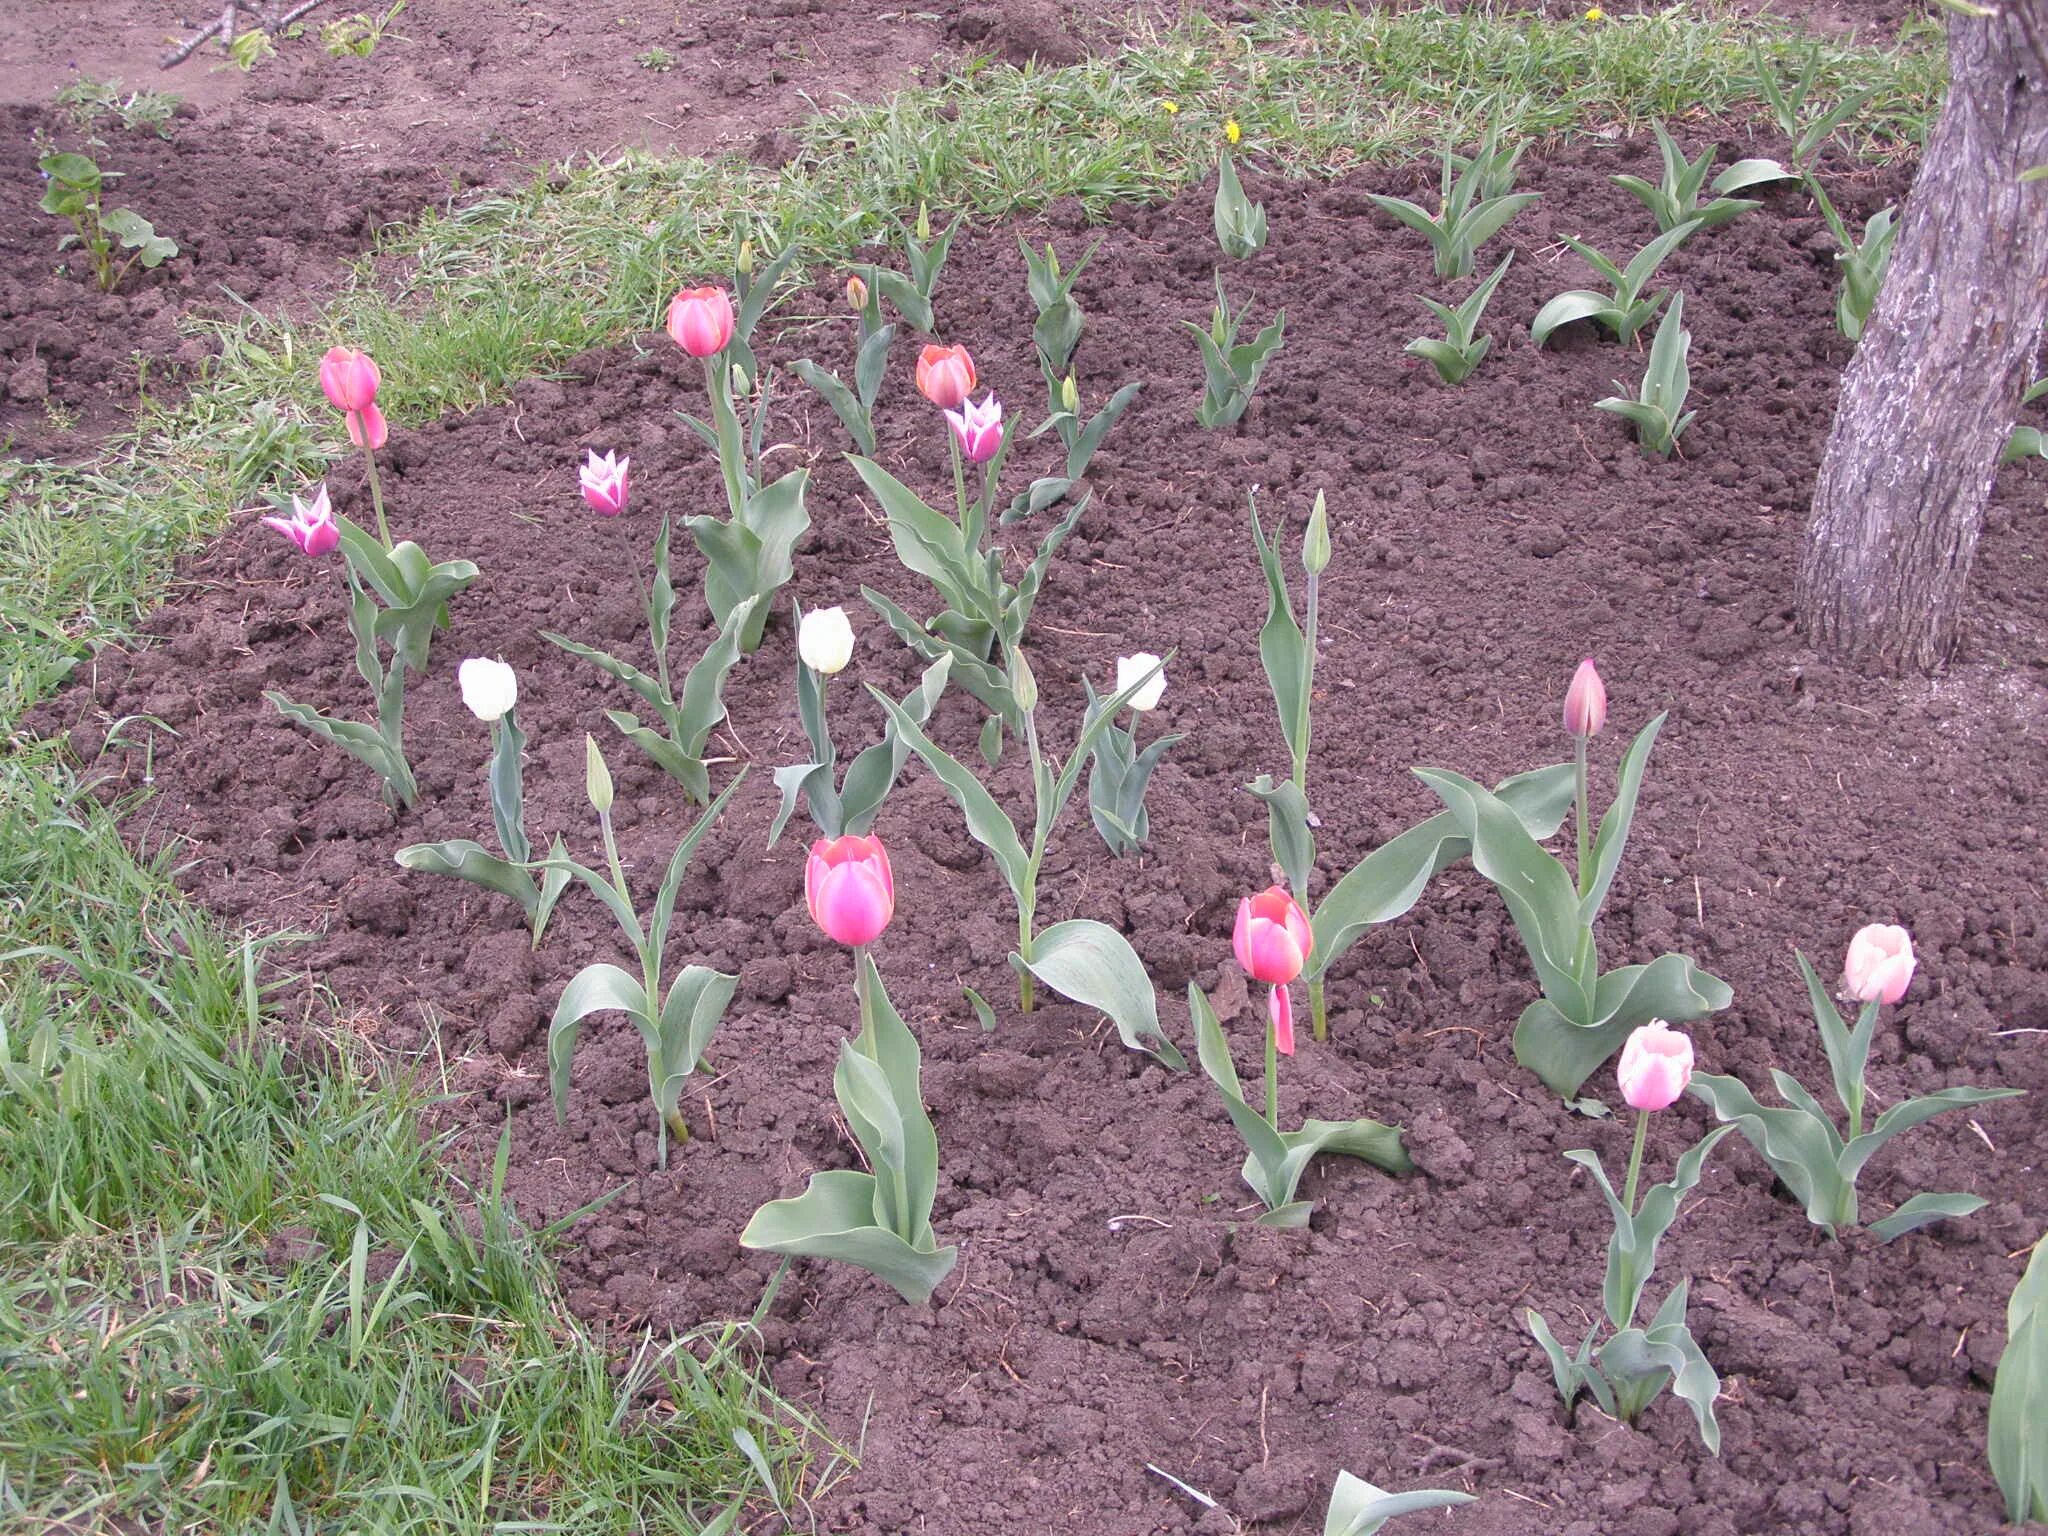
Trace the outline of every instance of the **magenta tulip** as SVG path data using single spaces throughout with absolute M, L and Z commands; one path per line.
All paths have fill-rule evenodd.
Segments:
M 378 368 L 368 353 L 344 347 L 334 347 L 325 354 L 319 366 L 319 379 L 324 393 L 335 408 L 353 414 L 373 409 L 381 381 Z
M 1306 914 L 1284 887 L 1275 884 L 1257 895 L 1240 900 L 1233 931 L 1233 949 L 1239 964 L 1254 980 L 1270 984 L 1269 1011 L 1279 1052 L 1291 1055 L 1294 1049 L 1289 984 L 1298 977 L 1314 944 L 1312 930 Z
M 858 947 L 872 942 L 889 924 L 894 910 L 893 878 L 887 854 L 877 836 L 848 835 L 833 839 L 819 839 L 810 848 L 805 875 L 805 897 L 810 915 L 824 933 L 839 943 Z
M 593 449 L 579 471 L 583 498 L 593 510 L 605 517 L 617 516 L 626 509 L 629 495 L 629 457 L 610 452 L 601 455 Z
M 1580 663 L 1569 685 L 1564 704 L 1563 716 L 1565 728 L 1574 736 L 1589 738 L 1601 730 L 1607 714 L 1607 697 L 1605 688 L 1592 658 L 1588 657 Z
M 970 401 L 963 400 L 960 411 L 948 410 L 944 413 L 964 458 L 975 465 L 984 464 L 995 456 L 1002 444 L 1002 409 L 996 397 L 991 393 L 979 407 Z
M 331 508 L 326 486 L 318 486 L 310 505 L 294 495 L 292 499 L 292 516 L 288 518 L 272 516 L 263 518 L 264 524 L 285 535 L 308 557 L 318 557 L 334 550 L 340 542 L 339 528 Z
M 1655 1111 L 1665 1109 L 1682 1095 L 1692 1074 L 1694 1059 L 1692 1044 L 1685 1034 L 1672 1030 L 1664 1020 L 1652 1020 L 1633 1032 L 1624 1046 L 1618 1070 L 1619 1084 L 1625 1101 L 1638 1111 Z
M 1848 994 L 1860 1002 L 1897 1003 L 1907 991 L 1917 965 L 1909 933 L 1902 926 L 1873 924 L 1865 926 L 1852 937 L 1845 960 L 1844 979 Z
M 735 326 L 735 315 L 729 295 L 718 286 L 681 290 L 670 303 L 667 319 L 667 332 L 685 352 L 694 357 L 707 358 L 723 350 L 731 340 Z
M 384 415 L 378 407 L 373 404 L 359 412 L 351 411 L 346 414 L 345 420 L 351 441 L 357 446 L 373 451 L 384 446 L 388 435 L 388 428 Z

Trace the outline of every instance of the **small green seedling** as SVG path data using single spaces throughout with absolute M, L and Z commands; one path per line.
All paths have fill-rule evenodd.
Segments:
M 1624 345 L 1633 341 L 1641 328 L 1649 323 L 1663 306 L 1668 293 L 1644 297 L 1643 290 L 1669 254 L 1702 225 L 1696 218 L 1675 227 L 1653 239 L 1622 269 L 1584 241 L 1567 236 L 1562 239 L 1610 284 L 1611 293 L 1573 289 L 1555 296 L 1541 308 L 1531 325 L 1531 335 L 1540 348 L 1557 328 L 1587 318 L 1607 327 Z
M 1845 97 L 1831 109 L 1809 111 L 1809 97 L 1822 72 L 1821 48 L 1816 43 L 1809 48 L 1802 71 L 1789 90 L 1780 83 L 1774 70 L 1766 64 L 1760 51 L 1752 45 L 1752 59 L 1757 83 L 1781 135 L 1791 142 L 1790 161 L 1803 171 L 1818 151 L 1879 89 L 1873 86 Z
M 1285 317 L 1284 309 L 1250 341 L 1241 343 L 1237 339 L 1250 309 L 1250 302 L 1233 314 L 1225 293 L 1221 272 L 1215 275 L 1216 302 L 1208 329 L 1189 322 L 1182 322 L 1198 341 L 1203 362 L 1205 391 L 1197 410 L 1197 421 L 1206 428 L 1237 423 L 1247 410 L 1265 366 L 1283 345 Z
M 138 263 L 151 270 L 180 252 L 175 241 L 157 234 L 148 220 L 131 208 L 104 209 L 103 191 L 120 173 L 104 171 L 87 156 L 71 152 L 52 152 L 42 156 L 38 164 L 48 183 L 40 205 L 45 212 L 69 219 L 75 231 L 58 242 L 60 251 L 76 244 L 85 250 L 92 261 L 95 278 L 102 292 L 112 292 L 130 269 Z M 125 261 L 117 261 L 117 249 L 132 252 Z
M 108 119 L 125 131 L 148 130 L 165 140 L 171 137 L 170 125 L 180 101 L 174 94 L 143 90 L 125 91 L 120 80 L 100 81 L 82 75 L 56 91 L 55 100 L 79 129 L 92 134 Z
M 1404 347 L 1406 353 L 1422 357 L 1432 364 L 1446 385 L 1458 385 L 1474 370 L 1490 348 L 1491 337 L 1473 335 L 1486 306 L 1514 259 L 1512 251 L 1500 265 L 1459 304 L 1451 308 L 1425 296 L 1416 296 L 1436 316 L 1447 332 L 1445 338 L 1417 337 Z
M 1663 164 L 1662 183 L 1656 186 L 1634 175 L 1618 175 L 1610 178 L 1640 199 L 1657 221 L 1660 231 L 1670 231 L 1690 221 L 1704 228 L 1722 224 L 1759 205 L 1756 200 L 1729 195 L 1770 182 L 1795 179 L 1795 173 L 1773 160 L 1757 158 L 1739 160 L 1714 179 L 1711 189 L 1717 196 L 1703 207 L 1699 201 L 1718 145 L 1710 145 L 1694 160 L 1689 161 L 1659 121 L 1652 122 Z
M 1617 396 L 1595 402 L 1595 407 L 1624 417 L 1632 423 L 1644 451 L 1660 458 L 1668 457 L 1696 413 L 1683 410 L 1689 387 L 1689 371 L 1687 363 L 1691 337 L 1682 322 L 1684 294 L 1674 296 L 1653 340 L 1645 374 L 1636 398 Z M 1617 390 L 1625 388 L 1617 381 Z
M 321 44 L 332 58 L 352 57 L 367 59 L 374 54 L 391 24 L 405 8 L 407 0 L 395 0 L 380 17 L 374 18 L 364 13 L 357 13 L 325 25 L 321 30 Z
M 1500 231 L 1517 212 L 1536 201 L 1540 194 L 1508 192 L 1519 150 L 1511 154 L 1498 148 L 1495 132 L 1490 132 L 1479 152 L 1454 175 L 1453 156 L 1445 152 L 1439 212 L 1434 216 L 1410 200 L 1371 193 L 1371 201 L 1382 210 L 1428 238 L 1434 251 L 1436 275 L 1446 278 L 1463 278 L 1474 272 L 1476 249 Z
M 1840 245 L 1836 259 L 1842 270 L 1843 282 L 1837 296 L 1836 315 L 1839 332 L 1851 342 L 1858 342 L 1880 292 L 1899 230 L 1894 207 L 1882 209 L 1867 222 L 1861 241 L 1850 238 L 1844 222 L 1816 186 L 1810 183 Z
M 1219 245 L 1225 254 L 1236 260 L 1248 259 L 1264 247 L 1268 234 L 1267 216 L 1263 205 L 1251 201 L 1243 189 L 1227 149 L 1219 158 L 1218 188 L 1214 204 L 1213 223 Z
M 2039 428 L 2029 425 L 2018 425 L 2013 428 L 2001 453 L 2000 464 L 2007 465 L 2029 457 L 2048 458 L 2048 437 Z M 2022 396 L 2021 405 L 2024 406 L 2048 394 L 2048 376 L 2032 383 Z
M 1324 1536 L 1376 1536 L 1386 1522 L 1401 1515 L 1451 1507 L 1475 1502 L 1475 1495 L 1450 1490 L 1418 1490 L 1394 1495 L 1346 1471 L 1339 1470 L 1326 1517 Z

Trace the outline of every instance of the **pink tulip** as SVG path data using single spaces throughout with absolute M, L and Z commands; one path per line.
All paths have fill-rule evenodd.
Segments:
M 373 404 L 359 412 L 351 411 L 344 416 L 352 443 L 373 451 L 384 446 L 388 435 L 388 429 L 384 414 Z
M 1848 994 L 1860 1002 L 1898 1003 L 1907 990 L 1917 965 L 1909 933 L 1901 926 L 1872 924 L 1861 929 L 1852 937 L 1845 960 L 1844 979 Z
M 964 458 L 977 465 L 985 463 L 995 456 L 1002 443 L 1002 409 L 996 397 L 990 394 L 980 406 L 963 399 L 961 411 L 948 410 L 944 412 Z
M 833 839 L 819 839 L 810 847 L 805 876 L 806 903 L 813 920 L 831 938 L 850 947 L 871 943 L 888 925 L 894 910 L 893 878 L 886 852 L 878 837 L 848 835 Z
M 916 387 L 930 402 L 946 410 L 953 410 L 962 406 L 977 384 L 973 358 L 965 346 L 926 345 L 921 351 L 915 368 Z
M 366 412 L 374 407 L 381 380 L 376 364 L 367 353 L 343 347 L 334 347 L 325 354 L 319 367 L 319 379 L 324 393 L 335 408 L 352 414 Z
M 1254 980 L 1271 984 L 1269 1011 L 1279 1053 L 1292 1055 L 1294 1047 L 1290 997 L 1286 987 L 1298 977 L 1313 946 L 1313 933 L 1306 914 L 1284 887 L 1275 884 L 1257 895 L 1240 900 L 1233 931 L 1233 949 L 1239 964 Z
M 1604 724 L 1607 712 L 1607 693 L 1592 658 L 1586 657 L 1579 665 L 1572 678 L 1565 698 L 1563 714 L 1565 728 L 1572 735 L 1587 738 L 1597 734 Z
M 334 550 L 340 542 L 339 528 L 331 508 L 326 487 L 322 484 L 318 487 L 310 505 L 296 495 L 292 496 L 292 517 L 286 518 L 273 516 L 262 518 L 263 522 L 288 537 L 308 557 L 318 557 Z
M 626 509 L 629 493 L 629 470 L 630 458 L 610 452 L 600 455 L 593 448 L 579 471 L 583 498 L 593 510 L 605 517 L 617 516 Z
M 735 317 L 730 297 L 721 287 L 707 286 L 680 291 L 671 302 L 667 317 L 667 330 L 674 341 L 690 356 L 706 359 L 727 347 L 734 333 Z
M 1682 1095 L 1692 1074 L 1694 1059 L 1692 1044 L 1685 1034 L 1672 1030 L 1664 1020 L 1652 1020 L 1633 1032 L 1624 1046 L 1617 1074 L 1624 1101 L 1639 1111 L 1656 1111 L 1668 1107 Z

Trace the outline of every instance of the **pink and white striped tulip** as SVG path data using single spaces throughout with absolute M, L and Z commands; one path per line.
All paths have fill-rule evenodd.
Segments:
M 1844 979 L 1848 994 L 1860 1002 L 1897 1003 L 1907 991 L 1917 965 L 1909 932 L 1899 925 L 1867 925 L 1852 937 L 1845 960 Z
M 1665 1021 L 1653 1019 L 1633 1032 L 1624 1046 L 1617 1074 L 1624 1101 L 1638 1111 L 1657 1111 L 1668 1107 L 1682 1095 L 1693 1071 L 1694 1053 L 1689 1037 L 1671 1029 Z
M 340 539 L 338 524 L 332 511 L 326 486 L 318 486 L 310 504 L 293 495 L 292 500 L 292 516 L 288 518 L 273 516 L 262 518 L 264 524 L 287 536 L 307 556 L 316 557 L 330 552 L 338 546 Z
M 877 836 L 846 835 L 835 839 L 818 839 L 810 848 L 805 871 L 805 896 L 809 913 L 822 931 L 839 943 L 855 947 L 870 943 L 888 926 L 894 911 L 893 877 L 886 852 Z
M 1279 1053 L 1293 1055 L 1294 1042 L 1289 984 L 1299 976 L 1313 947 L 1312 929 L 1307 915 L 1285 888 L 1277 884 L 1254 896 L 1241 899 L 1233 928 L 1233 950 L 1239 964 L 1254 980 L 1270 984 L 1269 1012 Z
M 582 494 L 587 504 L 600 515 L 608 517 L 617 516 L 625 510 L 629 499 L 629 473 L 630 457 L 610 452 L 601 455 L 593 448 L 579 471 Z
M 1003 437 L 1001 404 L 992 393 L 979 405 L 963 399 L 960 411 L 946 410 L 944 414 L 965 459 L 978 465 L 992 459 L 1001 447 Z

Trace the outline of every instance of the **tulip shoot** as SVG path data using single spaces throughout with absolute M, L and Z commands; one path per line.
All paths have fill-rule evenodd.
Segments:
M 1215 274 L 1216 301 L 1207 329 L 1188 321 L 1180 322 L 1198 341 L 1204 373 L 1204 394 L 1197 408 L 1197 421 L 1208 428 L 1233 424 L 1243 417 L 1258 386 L 1263 370 L 1284 344 L 1285 309 L 1249 341 L 1240 343 L 1237 338 L 1250 311 L 1250 302 L 1233 314 L 1226 295 L 1221 271 Z
M 938 1148 L 936 1135 L 920 1095 L 921 1055 L 915 1037 L 892 1005 L 871 957 L 863 952 L 857 960 L 863 1029 L 856 1041 L 842 1041 L 834 1079 L 835 1097 L 870 1170 L 836 1169 L 814 1173 L 803 1195 L 767 1203 L 756 1211 L 739 1238 L 742 1247 L 779 1254 L 833 1259 L 854 1264 L 894 1287 L 911 1305 L 923 1305 L 956 1264 L 956 1247 L 938 1247 L 930 1218 L 937 1186 Z
M 1240 1174 L 1266 1207 L 1258 1224 L 1282 1228 L 1298 1228 L 1307 1225 L 1314 1202 L 1296 1199 L 1299 1181 L 1316 1155 L 1326 1153 L 1356 1157 L 1392 1173 L 1406 1173 L 1413 1167 L 1401 1142 L 1401 1130 L 1370 1119 L 1341 1122 L 1306 1119 L 1299 1130 L 1284 1133 L 1277 1128 L 1277 1073 L 1270 1025 L 1267 1030 L 1266 1113 L 1252 1109 L 1246 1101 L 1219 1018 L 1204 992 L 1191 982 L 1188 995 L 1200 1066 L 1217 1089 L 1231 1120 L 1249 1149 Z
M 1670 253 L 1701 225 L 1690 220 L 1649 241 L 1623 270 L 1589 244 L 1569 236 L 1560 237 L 1610 285 L 1610 293 L 1575 289 L 1557 295 L 1542 306 L 1531 324 L 1531 337 L 1540 348 L 1559 327 L 1581 320 L 1592 320 L 1608 328 L 1623 344 L 1633 343 L 1639 330 L 1653 319 L 1669 297 L 1667 292 L 1644 297 L 1643 290 Z
M 1089 779 L 1089 806 L 1092 823 L 1112 853 L 1120 857 L 1138 851 L 1149 838 L 1149 818 L 1144 802 L 1151 775 L 1167 751 L 1185 735 L 1177 732 L 1160 736 L 1141 751 L 1137 745 L 1138 728 L 1145 712 L 1134 703 L 1129 708 L 1130 725 L 1128 730 L 1112 721 L 1097 739 L 1092 756 Z M 1094 724 L 1105 703 L 1084 678 L 1088 701 L 1083 729 Z
M 1380 209 L 1426 237 L 1433 249 L 1436 275 L 1442 278 L 1466 278 L 1474 271 L 1476 250 L 1501 230 L 1517 212 L 1535 202 L 1541 194 L 1509 192 L 1521 147 L 1509 151 L 1499 146 L 1497 130 L 1490 130 L 1478 153 L 1454 174 L 1454 156 L 1445 151 L 1439 208 L 1435 216 L 1408 199 L 1369 193 L 1370 200 Z
M 1471 374 L 1490 348 L 1491 338 L 1474 334 L 1487 304 L 1514 260 L 1512 251 L 1493 272 L 1454 308 L 1423 296 L 1417 296 L 1446 330 L 1445 338 L 1420 337 L 1410 341 L 1403 351 L 1431 362 L 1443 383 L 1455 386 Z
M 2037 1242 L 2008 1304 L 2006 1344 L 1998 1362 L 1988 1413 L 1988 1455 L 1992 1472 L 2006 1500 L 2010 1522 L 2048 1521 L 2048 1258 L 2048 1242 Z
M 1393 1495 L 1346 1471 L 1338 1471 L 1326 1516 L 1323 1536 L 1376 1536 L 1386 1522 L 1401 1515 L 1458 1506 L 1475 1502 L 1477 1497 L 1468 1493 L 1445 1490 L 1417 1490 Z
M 728 1006 L 739 978 L 689 964 L 663 989 L 666 944 L 679 889 L 694 852 L 746 775 L 743 768 L 677 845 L 644 927 L 633 904 L 618 853 L 611 818 L 611 780 L 599 748 L 587 737 L 590 799 L 598 815 L 609 874 L 597 871 L 566 857 L 544 861 L 551 875 L 557 867 L 592 891 L 614 916 L 641 965 L 639 978 L 610 963 L 589 964 L 566 985 L 550 1022 L 548 1040 L 552 1097 L 558 1124 L 565 1119 L 574 1047 L 583 1022 L 596 1012 L 624 1012 L 646 1047 L 651 1097 L 659 1115 L 659 1163 L 666 1168 L 669 1134 L 683 1141 L 690 1135 L 680 1109 L 683 1086 L 697 1067 Z
M 1759 205 L 1757 201 L 1732 195 L 1755 186 L 1792 179 L 1797 175 L 1773 159 L 1743 159 L 1727 167 L 1712 182 L 1713 201 L 1702 205 L 1700 199 L 1718 145 L 1710 145 L 1690 162 L 1658 120 L 1651 125 L 1658 142 L 1663 171 L 1659 185 L 1632 175 L 1617 175 L 1609 178 L 1638 198 L 1656 219 L 1660 231 L 1670 233 L 1691 225 L 1680 237 L 1681 242 L 1697 229 L 1718 226 Z
M 1806 956 L 1796 954 L 1830 1070 L 1834 1094 L 1845 1115 L 1846 1135 L 1805 1086 L 1780 1068 L 1769 1073 L 1786 1108 L 1767 1108 L 1735 1077 L 1696 1073 L 1688 1091 L 1708 1105 L 1725 1126 L 1738 1129 L 1804 1208 L 1809 1220 L 1834 1235 L 1859 1221 L 1857 1178 L 1870 1158 L 1896 1135 L 1946 1111 L 2018 1096 L 2020 1090 L 1954 1087 L 1896 1103 L 1879 1116 L 1869 1131 L 1863 1130 L 1867 1063 L 1882 1002 L 1865 1002 L 1852 1030 Z M 1888 1216 L 1867 1228 L 1882 1243 L 1941 1219 L 1968 1215 L 1985 1205 L 1983 1198 L 1965 1193 L 1922 1193 L 1909 1198 Z
M 1692 334 L 1682 326 L 1684 294 L 1674 296 L 1658 327 L 1650 349 L 1645 375 L 1634 400 L 1620 395 L 1595 402 L 1595 407 L 1624 417 L 1631 423 L 1643 451 L 1660 458 L 1668 457 L 1697 413 L 1683 409 L 1691 385 L 1687 362 Z M 1627 387 L 1616 381 L 1617 391 Z
M 1226 149 L 1219 157 L 1217 190 L 1213 210 L 1214 231 L 1220 247 L 1232 260 L 1245 260 L 1259 252 L 1266 244 L 1268 229 L 1267 216 L 1263 205 L 1253 202 L 1244 191 L 1230 155 Z

